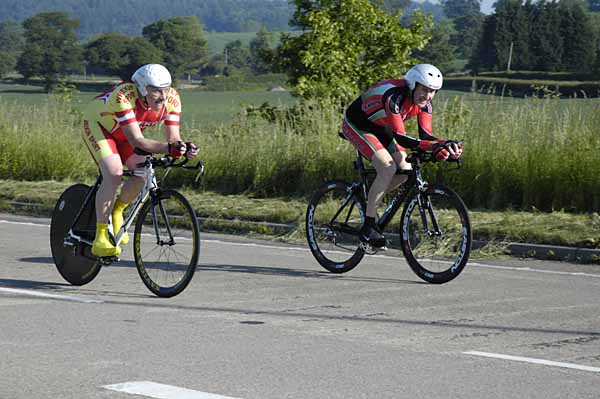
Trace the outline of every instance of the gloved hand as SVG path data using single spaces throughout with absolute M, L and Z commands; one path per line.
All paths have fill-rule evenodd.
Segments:
M 453 159 L 458 159 L 462 153 L 463 148 L 462 144 L 452 140 L 443 140 L 439 139 L 437 140 L 423 140 L 419 143 L 418 148 L 423 151 L 432 152 L 432 154 L 437 161 L 446 161 L 451 155 Z
M 186 154 L 189 159 L 192 159 L 196 157 L 199 153 L 199 148 L 192 142 L 187 142 L 185 143 L 187 150 Z
M 169 155 L 171 155 L 174 159 L 178 159 L 186 153 L 186 145 L 183 141 L 178 141 L 174 143 L 168 143 L 168 149 Z

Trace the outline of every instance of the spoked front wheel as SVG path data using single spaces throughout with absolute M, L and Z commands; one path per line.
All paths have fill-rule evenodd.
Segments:
M 470 254 L 472 238 L 471 226 L 467 209 L 460 197 L 452 190 L 444 186 L 437 185 L 428 188 L 425 192 L 414 193 L 407 201 L 401 219 L 401 244 L 404 255 L 412 270 L 421 278 L 430 283 L 438 284 L 445 283 L 457 277 L 462 271 L 466 265 Z
M 365 253 L 359 237 L 359 232 L 363 224 L 365 215 L 365 204 L 352 189 L 348 183 L 337 181 L 331 181 L 321 186 L 313 196 L 307 209 L 306 220 L 306 231 L 308 243 L 312 253 L 321 266 L 333 273 L 344 273 L 354 268 L 361 260 Z
M 199 255 L 200 248 L 199 227 L 194 210 L 184 196 L 175 190 L 160 190 L 150 196 L 144 205 L 137 219 L 134 236 L 134 257 L 139 274 L 147 288 L 156 295 L 162 297 L 172 297 L 182 292 L 187 286 L 194 275 Z

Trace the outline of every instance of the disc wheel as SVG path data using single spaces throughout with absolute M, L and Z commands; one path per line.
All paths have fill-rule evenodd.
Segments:
M 53 259 L 59 273 L 70 284 L 78 286 L 84 285 L 92 281 L 100 271 L 101 265 L 91 253 L 91 247 L 84 243 L 66 239 L 70 228 L 89 191 L 89 186 L 82 184 L 75 184 L 64 191 L 56 203 L 52 216 L 50 230 L 50 242 Z M 73 229 L 74 234 L 90 241 L 94 241 L 96 222 L 93 198 L 87 205 Z

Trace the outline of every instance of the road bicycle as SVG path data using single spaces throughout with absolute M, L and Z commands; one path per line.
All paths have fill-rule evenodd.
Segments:
M 163 180 L 170 171 L 175 168 L 198 171 L 195 180 L 196 185 L 204 171 L 203 163 L 199 162 L 192 166 L 187 164 L 187 158 L 177 161 L 170 156 L 156 157 L 138 150 L 139 154 L 146 155 L 145 161 L 137 165 L 139 169 L 123 172 L 124 176 L 138 176 L 143 178 L 146 183 L 127 214 L 122 227 L 114 233 L 109 220 L 110 237 L 114 245 L 119 245 L 124 235 L 137 217 L 133 237 L 133 250 L 136 268 L 143 282 L 151 292 L 160 297 L 172 297 L 182 292 L 190 282 L 195 272 L 200 250 L 199 227 L 195 212 L 187 199 L 178 191 L 171 189 L 161 189 L 156 174 L 157 169 L 162 168 L 166 170 Z M 90 253 L 96 230 L 95 195 L 103 179 L 100 173 L 94 185 L 76 184 L 67 188 L 58 199 L 52 216 L 50 234 L 52 256 L 59 273 L 67 281 L 73 285 L 80 286 L 91 282 L 102 268 L 120 260 L 116 257 L 97 257 Z
M 407 160 L 412 166 L 412 170 L 398 170 L 396 174 L 406 174 L 409 178 L 397 190 L 376 223 L 383 232 L 404 203 L 399 228 L 400 247 L 411 269 L 422 279 L 430 283 L 439 284 L 448 282 L 457 277 L 466 265 L 471 251 L 472 233 L 468 211 L 462 199 L 450 188 L 440 184 L 430 184 L 423 178 L 421 170 L 422 164 L 435 161 L 431 153 L 416 150 L 407 155 Z M 366 199 L 372 178 L 378 172 L 373 168 L 366 168 L 361 155 L 357 150 L 357 158 L 353 165 L 358 172 L 358 180 L 352 183 L 336 180 L 325 182 L 313 195 L 306 212 L 306 235 L 311 252 L 321 266 L 333 273 L 345 273 L 356 267 L 366 254 L 372 254 L 377 251 L 364 241 L 360 232 L 365 219 Z M 460 160 L 456 160 L 456 169 L 461 168 Z

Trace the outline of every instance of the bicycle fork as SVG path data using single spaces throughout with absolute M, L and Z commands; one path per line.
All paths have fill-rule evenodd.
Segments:
M 170 222 L 163 204 L 157 193 L 156 193 L 151 197 L 152 203 L 152 209 L 151 211 L 156 239 L 156 244 L 162 246 L 167 245 L 171 246 L 175 245 L 174 237 L 173 236 Z M 165 241 L 161 238 L 161 234 L 159 230 L 159 217 L 157 214 L 157 206 L 160 212 L 160 216 L 164 221 L 166 230 L 169 237 L 169 241 Z
M 429 197 L 421 193 L 417 195 L 418 206 L 423 226 L 424 233 L 431 237 L 436 236 L 443 238 L 443 233 L 440 228 L 439 224 Z M 430 229 L 428 219 L 428 215 L 430 219 L 433 226 L 433 230 Z

